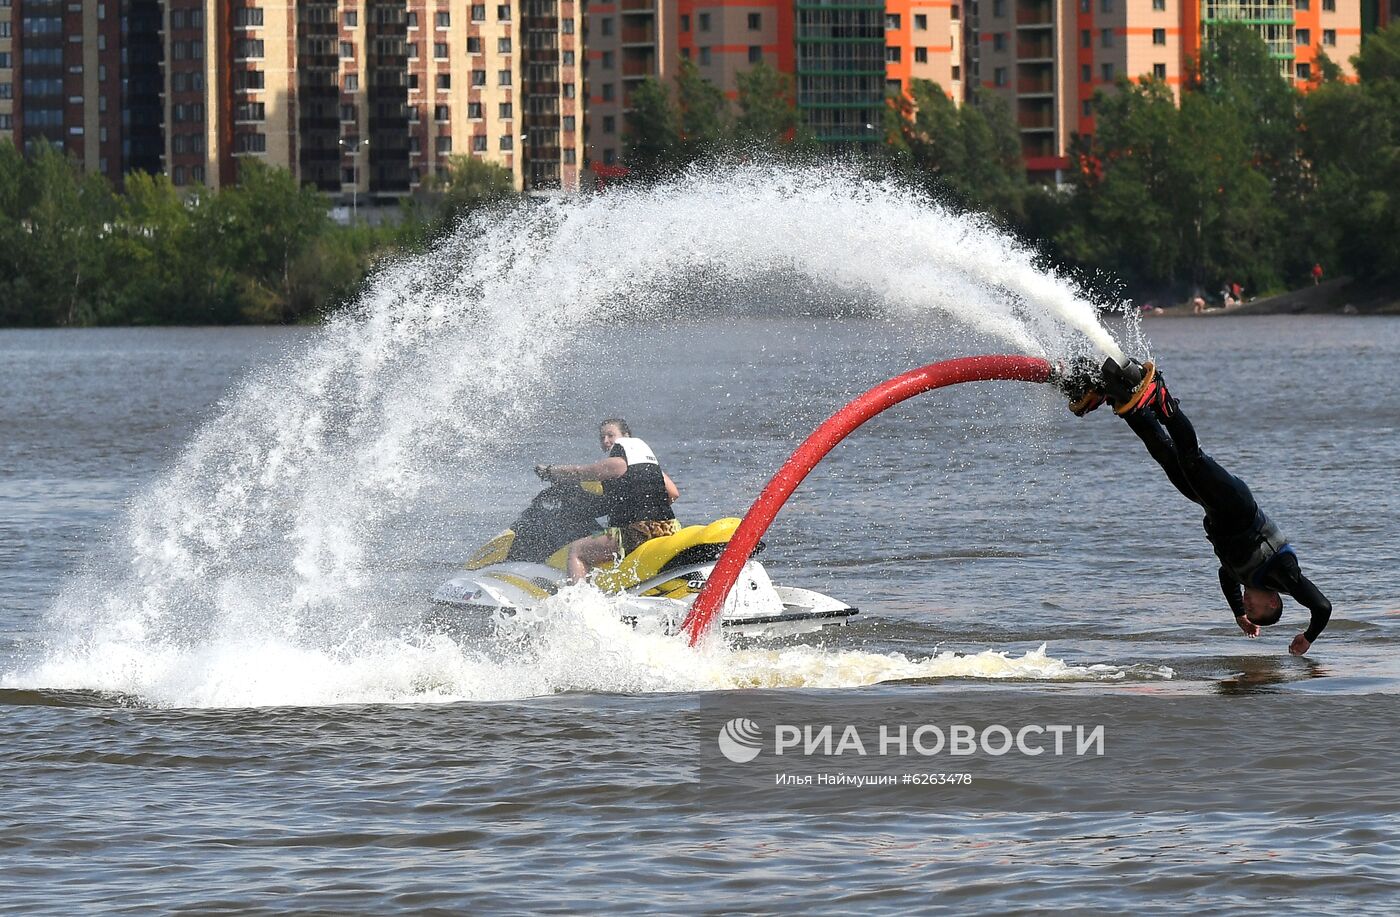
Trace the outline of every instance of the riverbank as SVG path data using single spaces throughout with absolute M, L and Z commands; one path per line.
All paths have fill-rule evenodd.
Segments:
M 1147 314 L 1151 316 L 1174 317 L 1189 316 L 1334 314 L 1381 315 L 1400 315 L 1400 288 L 1393 284 L 1363 283 L 1348 277 L 1342 277 L 1331 281 L 1278 295 L 1256 299 L 1232 308 L 1212 308 L 1197 314 L 1189 303 L 1155 310 Z

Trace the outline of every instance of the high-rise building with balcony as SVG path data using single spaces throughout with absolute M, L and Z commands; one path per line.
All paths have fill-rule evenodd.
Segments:
M 1348 71 L 1348 59 L 1358 51 L 1361 31 L 1359 0 L 977 0 L 968 19 L 968 65 L 973 85 L 1004 95 L 1015 113 L 1027 166 L 1034 177 L 1051 177 L 1066 166 L 1071 136 L 1094 133 L 1093 98 L 1098 91 L 1112 91 L 1117 78 L 1157 78 L 1176 90 L 1198 60 L 1203 41 L 1223 22 L 1242 22 L 1258 30 L 1285 75 L 1303 85 L 1314 77 L 1320 50 Z

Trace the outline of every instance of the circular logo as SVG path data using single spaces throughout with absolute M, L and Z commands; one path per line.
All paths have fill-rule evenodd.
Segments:
M 727 722 L 720 731 L 718 738 L 718 745 L 723 755 L 733 763 L 746 763 L 754 759 L 760 752 L 762 745 L 762 730 L 754 721 L 744 718 L 735 718 Z

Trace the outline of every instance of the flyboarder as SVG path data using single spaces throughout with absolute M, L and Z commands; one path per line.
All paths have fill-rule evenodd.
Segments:
M 1331 602 L 1301 573 L 1294 548 L 1258 506 L 1247 486 L 1201 450 L 1193 427 L 1151 362 L 1143 364 L 1131 359 L 1126 367 L 1109 358 L 1100 369 L 1083 359 L 1062 368 L 1051 378 L 1071 400 L 1070 410 L 1081 417 L 1107 401 L 1137 435 L 1180 493 L 1205 509 L 1204 530 L 1220 562 L 1220 586 L 1241 630 L 1251 638 L 1258 636 L 1262 627 L 1277 624 L 1282 612 L 1281 593 L 1286 593 L 1310 610 L 1310 625 L 1290 642 L 1289 653 L 1304 655 L 1326 626 L 1331 615 Z

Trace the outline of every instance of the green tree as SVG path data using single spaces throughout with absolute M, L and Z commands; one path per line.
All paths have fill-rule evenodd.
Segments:
M 795 104 L 794 78 L 761 61 L 751 68 L 738 74 L 738 114 L 733 123 L 733 135 L 736 142 L 747 149 L 763 149 L 771 152 L 787 147 L 806 148 L 806 139 Z
M 640 179 L 653 180 L 674 170 L 677 162 L 679 139 L 679 116 L 666 87 L 654 78 L 648 77 L 640 82 L 631 92 L 630 105 L 626 112 L 625 164 Z
M 683 58 L 675 79 L 680 132 L 678 152 L 682 163 L 686 164 L 717 152 L 728 136 L 728 116 L 727 103 L 722 90 L 703 77 L 694 62 L 688 58 Z
M 428 182 L 429 194 L 435 198 L 430 208 L 434 214 L 432 218 L 439 231 L 450 230 L 465 216 L 476 209 L 514 197 L 516 193 L 511 172 L 502 166 L 472 156 L 458 155 L 449 158 L 446 173 L 440 177 L 434 177 Z

